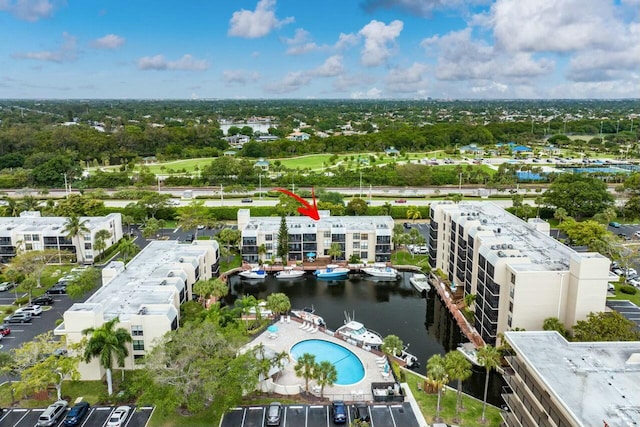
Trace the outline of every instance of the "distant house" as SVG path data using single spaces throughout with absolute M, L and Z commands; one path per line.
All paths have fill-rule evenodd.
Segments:
M 399 150 L 395 149 L 394 145 L 389 148 L 385 149 L 385 153 L 389 156 L 393 156 L 391 157 L 397 156 L 400 154 Z
M 242 148 L 244 144 L 250 141 L 250 137 L 246 135 L 238 134 L 230 136 L 222 138 L 232 147 L 235 148 Z
M 288 140 L 295 141 L 299 142 L 308 140 L 310 137 L 310 135 L 304 132 L 297 131 L 288 135 L 287 138 Z
M 470 144 L 459 148 L 460 154 L 469 153 L 476 155 L 480 155 L 484 153 L 485 151 L 484 149 L 479 147 L 475 144 Z
M 532 152 L 532 149 L 529 147 L 521 145 L 518 145 L 511 148 L 511 150 L 515 153 L 528 153 Z
M 258 142 L 269 142 L 276 141 L 280 139 L 281 138 L 275 135 L 261 135 L 256 138 Z
M 228 150 L 223 153 L 223 155 L 226 157 L 233 157 L 238 153 L 234 150 Z
M 261 170 L 266 171 L 269 169 L 269 165 L 270 165 L 269 161 L 266 160 L 262 158 L 259 159 L 259 160 L 254 163 L 254 167 L 259 167 Z

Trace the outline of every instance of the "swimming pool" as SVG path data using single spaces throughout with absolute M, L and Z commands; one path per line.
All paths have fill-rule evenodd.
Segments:
M 349 385 L 354 384 L 360 381 L 364 378 L 364 366 L 358 357 L 352 352 L 343 346 L 327 341 L 316 339 L 311 339 L 299 342 L 292 347 L 290 351 L 293 358 L 297 360 L 302 354 L 307 353 L 314 355 L 318 363 L 322 361 L 328 361 L 336 367 L 337 373 L 337 380 L 334 385 Z

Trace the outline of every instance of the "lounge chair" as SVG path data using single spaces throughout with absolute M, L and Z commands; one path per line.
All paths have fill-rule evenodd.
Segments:
M 291 318 L 290 315 L 287 315 L 286 318 L 286 323 L 290 323 L 291 322 Z
M 307 322 L 305 321 L 303 321 L 301 325 L 300 324 L 299 329 L 303 329 L 307 327 Z
M 319 328 L 318 326 L 314 326 L 316 327 L 312 327 L 309 331 L 311 334 L 312 332 L 312 334 L 317 332 Z
M 384 379 L 387 379 L 390 375 L 390 373 L 388 372 L 381 371 L 380 373 Z

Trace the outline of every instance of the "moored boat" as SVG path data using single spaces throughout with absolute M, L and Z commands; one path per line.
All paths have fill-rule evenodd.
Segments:
M 361 271 L 366 274 L 375 277 L 379 278 L 396 279 L 398 276 L 398 271 L 394 268 L 390 267 L 383 263 L 376 263 L 371 266 L 362 268 Z
M 468 343 L 463 343 L 458 346 L 457 350 L 463 354 L 473 365 L 477 366 L 481 366 L 477 358 L 477 350 L 471 342 L 466 342 Z
M 304 276 L 305 272 L 304 270 L 296 270 L 292 267 L 284 267 L 284 269 L 276 273 L 275 276 L 278 279 L 295 279 Z
M 239 273 L 238 275 L 243 278 L 246 279 L 264 279 L 268 276 L 267 275 L 266 271 L 260 267 L 254 267 L 249 270 L 245 270 Z
M 345 314 L 345 324 L 337 329 L 335 333 L 343 338 L 348 342 L 352 340 L 357 344 L 374 348 L 378 348 L 382 345 L 383 339 L 379 333 L 368 329 L 361 323 L 354 320 L 349 316 Z
M 347 268 L 339 266 L 335 264 L 329 264 L 324 268 L 320 268 L 315 271 L 314 274 L 317 278 L 324 279 L 346 279 L 350 270 Z
M 409 282 L 413 285 L 415 289 L 422 293 L 424 291 L 428 292 L 431 288 L 430 284 L 429 284 L 427 276 L 424 274 L 419 273 L 415 273 L 410 277 Z
M 319 326 L 324 326 L 325 323 L 322 317 L 317 315 L 310 311 L 305 310 L 291 310 L 291 313 L 295 316 L 303 320 L 303 322 L 308 322 L 314 325 Z

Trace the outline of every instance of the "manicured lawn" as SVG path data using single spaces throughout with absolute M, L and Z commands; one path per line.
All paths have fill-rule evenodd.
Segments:
M 221 257 L 220 266 L 220 272 L 223 273 L 231 269 L 239 267 L 242 265 L 241 257 L 239 254 L 235 254 L 230 260 L 228 257 L 223 256 Z
M 423 269 L 429 269 L 428 259 L 428 255 L 424 255 L 418 254 L 413 255 L 406 250 L 405 249 L 394 252 L 391 257 L 391 261 L 393 265 L 414 265 L 419 267 Z
M 634 295 L 627 294 L 620 292 L 619 288 L 620 288 L 621 284 L 615 284 L 616 289 L 615 294 L 615 296 L 607 296 L 607 299 L 616 300 L 627 300 L 639 306 L 640 306 L 640 292 L 638 292 Z
M 463 395 L 463 405 L 464 409 L 460 413 L 460 422 L 454 422 L 455 415 L 456 393 L 455 389 L 447 389 L 442 395 L 440 417 L 448 424 L 455 424 L 461 427 L 474 427 L 478 426 L 491 427 L 496 427 L 500 425 L 502 420 L 500 414 L 500 410 L 492 406 L 487 405 L 486 414 L 486 423 L 481 422 L 483 402 Z M 424 379 L 418 375 L 405 370 L 407 377 L 407 382 L 425 418 L 428 423 L 433 423 L 436 411 L 437 399 L 437 394 L 429 394 L 418 389 L 418 385 L 423 386 Z

